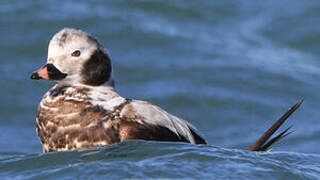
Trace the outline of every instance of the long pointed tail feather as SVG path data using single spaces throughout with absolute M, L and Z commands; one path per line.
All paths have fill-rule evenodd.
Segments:
M 277 121 L 260 137 L 249 149 L 249 151 L 264 151 L 268 150 L 271 146 L 277 142 L 291 133 L 293 132 L 288 132 L 289 128 L 290 130 L 292 126 L 288 128 L 275 137 L 273 138 L 269 141 L 268 140 L 279 128 L 293 112 L 299 108 L 302 103 L 304 99 L 301 99 L 293 106 L 281 117 L 280 117 L 278 121 Z
M 264 145 L 263 146 L 260 151 L 268 151 L 272 145 L 273 145 L 278 142 L 285 137 L 293 132 L 294 131 L 291 131 L 287 133 L 288 130 L 292 128 L 292 126 L 290 126 L 290 127 L 280 133 L 280 134 L 273 138 Z

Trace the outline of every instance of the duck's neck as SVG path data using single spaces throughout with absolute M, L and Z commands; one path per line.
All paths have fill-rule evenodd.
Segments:
M 124 102 L 126 100 L 118 94 L 113 86 L 106 85 L 94 86 L 87 85 L 83 84 L 73 84 L 72 86 L 68 86 L 66 92 L 66 93 L 70 93 L 74 94 L 74 98 L 82 98 L 82 97 L 93 105 L 103 106 L 102 107 L 107 110 L 111 110 L 116 106 Z M 63 87 L 64 86 L 58 85 L 59 86 Z

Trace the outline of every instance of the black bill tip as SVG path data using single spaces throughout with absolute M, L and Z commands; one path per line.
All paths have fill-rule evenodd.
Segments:
M 34 72 L 34 74 L 33 72 L 30 78 L 33 80 L 38 80 L 43 79 L 39 76 L 38 72 Z

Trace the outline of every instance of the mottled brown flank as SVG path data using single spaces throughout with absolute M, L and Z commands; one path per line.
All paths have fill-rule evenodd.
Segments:
M 45 152 L 70 150 L 91 148 L 120 142 L 132 139 L 139 139 L 161 141 L 178 141 L 189 142 L 186 138 L 177 135 L 167 128 L 148 124 L 145 123 L 143 118 L 137 115 L 131 104 L 131 100 L 127 99 L 125 102 L 114 108 L 114 111 L 108 111 L 99 106 L 94 106 L 89 102 L 90 98 L 85 96 L 89 90 L 84 88 L 80 89 L 73 93 L 68 93 L 67 88 L 62 93 L 57 96 L 51 101 L 49 102 L 42 101 L 46 108 L 40 108 L 38 114 L 37 131 L 43 145 Z M 66 100 L 67 97 L 75 97 L 75 95 L 79 95 L 79 93 L 83 93 L 84 101 Z M 194 135 L 196 139 L 198 136 L 205 144 L 205 141 L 199 136 Z M 201 143 L 202 141 L 196 141 Z

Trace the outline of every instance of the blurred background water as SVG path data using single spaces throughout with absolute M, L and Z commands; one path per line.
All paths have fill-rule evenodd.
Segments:
M 127 1 L 77 0 L 35 1 L 1 0 L 0 5 L 0 75 L 0 177 L 9 179 L 40 178 L 50 179 L 71 177 L 76 178 L 182 178 L 249 179 L 319 179 L 320 171 L 319 141 L 320 135 L 319 117 L 320 99 L 318 91 L 320 87 L 320 50 L 320 1 L 314 1 L 230 1 L 155 1 L 135 0 Z M 46 82 L 36 82 L 29 80 L 30 74 L 45 63 L 48 43 L 52 36 L 63 27 L 79 28 L 91 33 L 109 50 L 115 71 L 117 91 L 125 97 L 147 100 L 192 123 L 204 134 L 211 146 L 196 146 L 180 143 L 164 143 L 133 141 L 93 150 L 72 152 L 43 154 L 40 142 L 35 130 L 35 120 L 38 104 L 42 96 L 53 84 Z M 301 108 L 293 115 L 285 126 L 294 125 L 295 132 L 279 143 L 271 153 L 250 153 L 245 150 L 278 118 L 292 105 L 304 96 L 305 101 Z

